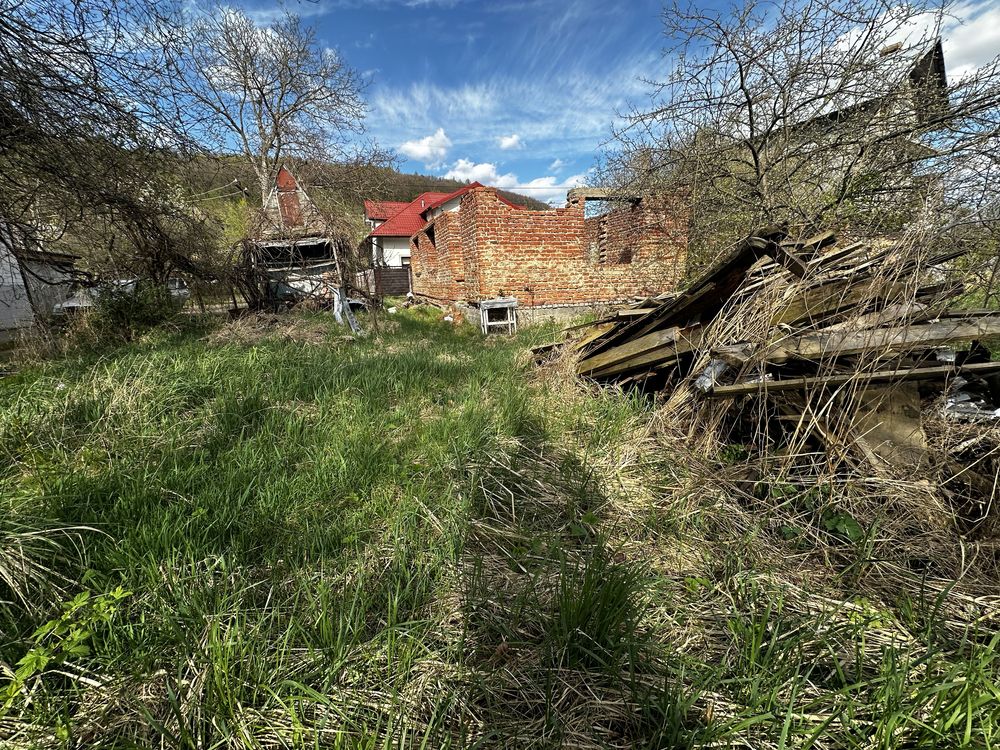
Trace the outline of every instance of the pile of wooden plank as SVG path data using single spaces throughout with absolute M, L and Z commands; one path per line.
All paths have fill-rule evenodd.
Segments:
M 921 252 L 911 244 L 839 242 L 832 231 L 798 240 L 779 229 L 764 230 L 733 247 L 682 293 L 645 300 L 593 323 L 574 344 L 579 352 L 577 374 L 595 381 L 671 391 L 683 384 L 698 399 L 760 399 L 782 394 L 785 404 L 798 403 L 801 408 L 818 394 L 829 399 L 849 388 L 855 394 L 865 390 L 920 383 L 922 405 L 928 394 L 941 396 L 941 408 L 964 418 L 994 418 L 998 411 L 1000 362 L 992 362 L 983 341 L 1000 335 L 1000 311 L 964 309 L 955 303 L 964 290 L 943 268 L 965 251 L 956 247 Z

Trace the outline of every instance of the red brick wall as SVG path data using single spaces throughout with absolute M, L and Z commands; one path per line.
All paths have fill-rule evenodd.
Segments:
M 465 270 L 459 213 L 445 213 L 440 215 L 419 233 L 412 238 L 410 244 L 413 293 L 441 300 L 451 300 L 465 299 Z
M 681 276 L 686 255 L 687 214 L 680 203 L 664 199 L 650 199 L 616 207 L 603 216 L 585 220 L 583 202 L 547 211 L 517 210 L 501 202 L 493 191 L 484 187 L 465 194 L 459 212 L 443 214 L 434 221 L 434 245 L 429 244 L 426 230 L 417 235 L 411 249 L 414 293 L 440 299 L 474 301 L 501 296 L 516 296 L 522 306 L 582 304 L 623 300 L 633 296 L 660 293 L 673 287 Z M 599 257 L 602 244 L 604 261 Z

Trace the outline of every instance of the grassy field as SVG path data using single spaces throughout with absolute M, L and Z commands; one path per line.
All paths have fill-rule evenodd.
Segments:
M 538 370 L 526 350 L 553 332 L 534 328 L 511 340 L 451 327 L 434 311 L 420 309 L 387 319 L 378 333 L 355 339 L 320 316 L 158 329 L 128 346 L 43 361 L 0 383 L 0 747 L 321 748 L 555 747 L 982 748 L 1000 744 L 995 602 L 925 569 L 875 576 L 872 551 L 877 530 L 830 524 L 827 510 L 800 511 L 803 534 L 791 533 L 765 512 L 693 482 L 683 447 L 658 431 L 654 405 L 640 398 L 580 387 L 562 362 Z

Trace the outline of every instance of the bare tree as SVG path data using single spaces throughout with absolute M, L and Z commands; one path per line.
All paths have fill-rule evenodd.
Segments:
M 980 216 L 977 207 L 990 202 L 997 175 L 1000 115 L 1000 58 L 952 83 L 947 80 L 939 33 L 948 8 L 919 0 L 901 5 L 889 0 L 748 0 L 739 6 L 710 11 L 694 6 L 673 5 L 664 10 L 663 21 L 669 45 L 663 60 L 672 68 L 667 80 L 651 81 L 654 106 L 632 112 L 616 136 L 616 151 L 607 164 L 614 180 L 648 186 L 683 185 L 693 201 L 692 253 L 698 258 L 700 241 L 714 248 L 761 225 L 786 222 L 807 226 L 832 225 L 849 230 L 890 232 L 932 214 L 943 227 L 956 219 Z
M 77 0 L 53 3 L 36 0 L 0 0 L 0 216 L 29 233 L 57 233 L 67 224 L 104 200 L 100 175 L 113 175 L 123 162 L 133 155 L 183 145 L 167 111 L 161 108 L 162 94 L 151 82 L 163 59 L 135 30 L 155 22 L 159 12 L 157 4 L 140 0 Z
M 334 162 L 346 161 L 356 155 L 355 142 L 364 131 L 363 120 L 366 113 L 362 80 L 334 50 L 320 46 L 312 29 L 303 25 L 298 17 L 288 12 L 263 29 L 242 11 L 220 7 L 192 19 L 185 17 L 172 27 L 161 26 L 165 48 L 172 51 L 167 83 L 203 141 L 221 152 L 237 150 L 255 170 L 263 199 L 270 191 L 278 165 L 284 158 L 311 159 Z

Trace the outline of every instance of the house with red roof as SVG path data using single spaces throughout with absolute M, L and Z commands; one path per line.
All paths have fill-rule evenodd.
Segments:
M 407 204 L 365 201 L 365 215 L 370 231 L 366 241 L 379 294 L 411 294 L 441 304 L 472 306 L 497 297 L 516 297 L 520 308 L 546 308 L 546 315 L 563 308 L 569 314 L 584 308 L 660 293 L 674 287 L 683 274 L 687 247 L 687 210 L 682 195 L 621 195 L 607 189 L 580 188 L 569 191 L 566 207 L 538 211 L 514 204 L 494 188 L 474 182 L 449 193 L 425 192 Z
M 410 239 L 440 214 L 459 210 L 463 196 L 477 188 L 485 188 L 481 183 L 473 182 L 449 193 L 431 191 L 423 193 L 408 203 L 403 202 L 364 200 L 365 220 L 370 230 L 364 245 L 370 253 L 376 292 L 380 295 L 399 295 L 411 291 L 410 266 L 411 251 Z M 498 200 L 513 208 L 521 208 L 505 198 L 497 193 Z

